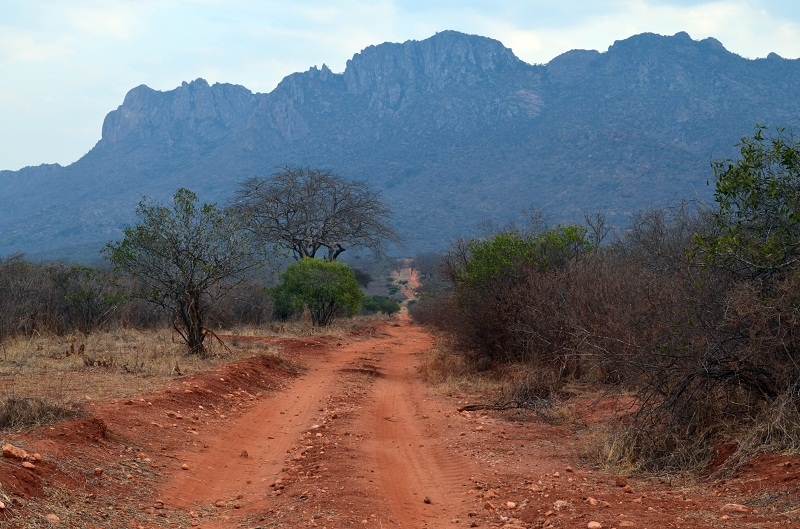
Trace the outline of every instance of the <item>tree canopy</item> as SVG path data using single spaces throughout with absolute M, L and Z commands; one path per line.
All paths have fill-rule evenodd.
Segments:
M 205 321 L 208 312 L 244 272 L 260 262 L 253 254 L 248 232 L 242 229 L 236 217 L 210 204 L 199 205 L 197 196 L 187 189 L 181 188 L 175 193 L 171 207 L 153 203 L 143 198 L 136 211 L 140 224 L 126 227 L 122 241 L 108 243 L 103 251 L 116 269 L 124 271 L 141 280 L 142 286 L 138 296 L 167 310 L 173 315 L 173 324 L 188 346 L 190 353 L 201 354 L 205 351 L 204 340 L 208 332 Z
M 759 278 L 769 277 L 796 266 L 800 257 L 800 143 L 791 131 L 780 128 L 771 133 L 763 126 L 757 126 L 753 136 L 742 139 L 739 145 L 740 158 L 715 161 L 713 165 L 715 180 L 715 195 L 718 205 L 715 217 L 717 226 L 712 234 L 703 238 L 702 247 L 713 263 L 724 266 L 740 277 Z
M 568 261 L 592 250 L 593 246 L 587 237 L 587 228 L 577 225 L 561 225 L 553 228 L 543 229 L 534 233 L 526 234 L 514 229 L 483 238 L 470 240 L 456 245 L 446 260 L 445 269 L 454 284 L 475 284 L 506 277 L 522 266 L 540 270 L 563 267 Z
M 370 185 L 362 181 L 349 181 L 327 170 L 286 166 L 267 178 L 255 177 L 241 183 L 232 206 L 244 218 L 261 244 L 275 245 L 290 251 L 297 260 L 307 257 L 315 257 L 320 250 L 325 252 L 324 258 L 331 262 L 350 247 L 363 247 L 378 255 L 384 252 L 386 242 L 399 242 L 399 237 L 389 223 L 390 211 Z
M 363 296 L 353 271 L 349 266 L 343 263 L 310 258 L 303 258 L 302 260 L 292 263 L 281 276 L 282 282 L 275 290 L 276 303 L 283 307 L 288 307 L 288 312 L 309 308 L 313 324 L 317 326 L 328 325 L 339 313 L 350 317 L 357 313 L 361 305 Z

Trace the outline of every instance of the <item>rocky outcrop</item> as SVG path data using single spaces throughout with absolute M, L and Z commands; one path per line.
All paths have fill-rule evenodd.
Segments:
M 233 128 L 239 126 L 252 111 L 257 97 L 244 87 L 230 84 L 215 84 L 211 86 L 203 79 L 198 79 L 189 83 L 185 82 L 178 88 L 165 92 L 156 91 L 144 85 L 139 86 L 129 91 L 120 107 L 107 115 L 103 123 L 101 145 L 118 143 L 132 134 L 136 134 L 140 139 L 152 134 L 172 141 L 176 129 L 192 131 L 202 136 L 206 133 L 206 128 Z
M 99 143 L 79 161 L 65 168 L 57 165 L 0 172 L 0 257 L 21 250 L 37 258 L 81 254 L 89 259 L 131 219 L 142 195 L 167 201 L 178 187 L 188 187 L 205 199 L 224 203 L 239 181 L 286 164 L 319 166 L 374 184 L 394 211 L 397 228 L 408 240 L 403 252 L 444 249 L 454 237 L 469 235 L 478 223 L 487 219 L 503 222 L 526 208 L 544 207 L 553 222 L 582 220 L 582 211 L 604 211 L 609 223 L 624 224 L 631 213 L 678 198 L 711 199 L 709 159 L 735 156 L 735 144 L 757 124 L 792 126 L 800 115 L 800 62 L 773 55 L 751 61 L 729 52 L 715 39 L 696 41 L 683 32 L 672 36 L 644 34 L 617 41 L 606 51 L 572 50 L 543 65 L 527 65 L 497 40 L 445 30 L 425 40 L 373 45 L 354 55 L 341 74 L 324 66 L 289 75 L 269 94 L 253 93 L 243 87 L 196 80 L 164 92 L 141 86 L 131 89 L 120 106 L 106 117 Z

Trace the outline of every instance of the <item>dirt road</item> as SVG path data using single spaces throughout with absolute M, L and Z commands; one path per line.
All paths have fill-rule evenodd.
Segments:
M 287 339 L 240 337 L 279 347 L 281 358 L 261 356 L 230 364 L 204 374 L 177 378 L 175 386 L 140 398 L 102 403 L 93 407 L 91 417 L 13 435 L 7 440 L 43 455 L 32 470 L 8 459 L 0 460 L 0 482 L 8 507 L 0 512 L 0 527 L 148 528 L 153 527 L 249 528 L 350 527 L 403 528 L 478 527 L 536 528 L 753 527 L 796 526 L 800 520 L 800 457 L 763 456 L 731 480 L 692 480 L 684 477 L 628 478 L 594 467 L 597 440 L 620 411 L 617 400 L 588 390 L 567 395 L 558 423 L 547 423 L 526 412 L 457 412 L 468 396 L 435 394 L 420 380 L 417 368 L 434 341 L 426 331 L 404 318 L 372 325 L 341 338 L 325 337 Z
M 241 415 L 205 433 L 209 439 L 201 448 L 179 452 L 177 458 L 189 468 L 175 476 L 159 493 L 166 507 L 202 512 L 206 506 L 219 504 L 227 513 L 203 524 L 204 527 L 237 527 L 256 518 L 262 523 L 279 510 L 282 518 L 293 512 L 292 524 L 303 518 L 344 525 L 366 521 L 404 527 L 419 527 L 423 522 L 431 524 L 448 523 L 460 514 L 463 493 L 470 480 L 470 460 L 450 453 L 439 443 L 439 432 L 427 419 L 436 412 L 415 372 L 420 355 L 432 346 L 430 335 L 402 319 L 396 327 L 383 327 L 381 335 L 365 341 L 339 342 L 332 351 L 315 358 L 304 375 L 275 398 L 267 399 Z M 302 487 L 299 496 L 283 499 L 292 492 Z

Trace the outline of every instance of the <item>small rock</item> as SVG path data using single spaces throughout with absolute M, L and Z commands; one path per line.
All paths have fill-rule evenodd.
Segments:
M 4 502 L 0 501 L 0 511 L 2 511 L 6 509 L 6 506 Z
M 626 478 L 621 476 L 617 476 L 615 479 L 615 485 L 618 487 L 624 487 L 629 484 Z
M 30 456 L 34 462 L 38 462 L 42 461 L 42 457 L 41 454 L 37 453 L 35 453 L 31 456 Z
M 24 450 L 11 444 L 6 443 L 2 447 L 2 456 L 6 458 L 11 458 L 15 459 L 24 460 L 28 459 L 29 457 L 28 453 Z
M 587 523 L 587 529 L 602 529 L 602 527 L 603 527 L 601 523 L 596 521 L 591 521 Z
M 487 501 L 488 502 L 485 502 L 484 508 L 485 510 L 494 511 L 496 510 L 496 508 L 492 503 Z
M 103 474 L 103 469 L 100 467 L 96 467 L 94 470 L 94 474 L 97 476 L 99 476 Z
M 507 509 L 512 510 L 516 508 L 517 506 L 516 502 L 508 501 L 506 504 Z
M 633 487 L 629 484 L 626 484 L 623 488 L 623 492 L 628 494 L 632 494 L 634 491 Z
M 430 498 L 427 496 L 426 495 L 423 501 L 426 504 L 430 504 L 432 503 Z
M 45 516 L 45 517 L 48 522 L 53 525 L 60 525 L 60 519 L 56 514 L 50 513 Z
M 750 513 L 750 508 L 744 505 L 738 504 L 730 503 L 722 506 L 720 510 L 727 513 Z
M 30 470 L 34 470 L 36 467 L 33 463 L 26 461 L 24 461 L 21 465 L 22 467 Z
M 623 520 L 618 523 L 618 527 L 623 528 L 630 528 L 635 527 L 635 523 L 633 521 L 627 520 Z
M 565 469 L 566 472 L 570 473 L 574 472 L 574 471 L 573 467 L 569 466 L 568 465 Z
M 181 467 L 183 470 L 187 470 L 189 469 L 189 465 L 185 463 L 184 464 L 183 463 Z
M 214 505 L 219 508 L 227 507 L 225 501 L 220 500 L 216 502 L 215 503 Z
M 596 499 L 592 497 L 588 497 L 586 501 L 590 504 L 590 505 L 595 506 L 599 505 L 599 501 Z
M 248 458 L 249 456 L 247 450 L 242 450 L 240 454 L 240 457 L 243 458 Z

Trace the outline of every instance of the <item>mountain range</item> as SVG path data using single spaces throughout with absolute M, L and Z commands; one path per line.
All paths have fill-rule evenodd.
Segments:
M 33 259 L 92 260 L 104 244 L 119 237 L 124 224 L 135 222 L 134 209 L 143 196 L 167 202 L 178 187 L 188 187 L 206 201 L 225 205 L 240 182 L 251 176 L 264 176 L 287 164 L 331 169 L 342 176 L 371 182 L 394 213 L 394 222 L 406 243 L 394 253 L 405 254 L 446 249 L 454 237 L 472 235 L 483 221 L 505 222 L 527 209 L 541 209 L 553 223 L 581 221 L 583 212 L 601 212 L 620 229 L 634 213 L 681 199 L 711 200 L 713 194 L 711 160 L 736 156 L 736 143 L 758 125 L 794 127 L 800 116 L 800 60 L 787 60 L 775 54 L 754 61 L 731 53 L 713 38 L 696 41 L 683 31 L 671 37 L 644 33 L 614 43 L 607 51 L 571 50 L 544 64 L 527 64 L 497 40 L 446 30 L 425 40 L 373 45 L 352 56 L 343 73 L 334 73 L 325 65 L 289 75 L 270 93 L 254 93 L 242 86 L 194 80 L 169 91 L 157 91 L 143 85 L 130 90 L 121 105 L 105 117 L 100 141 L 84 156 L 70 166 L 44 165 L 0 173 L 0 256 L 23 252 Z

